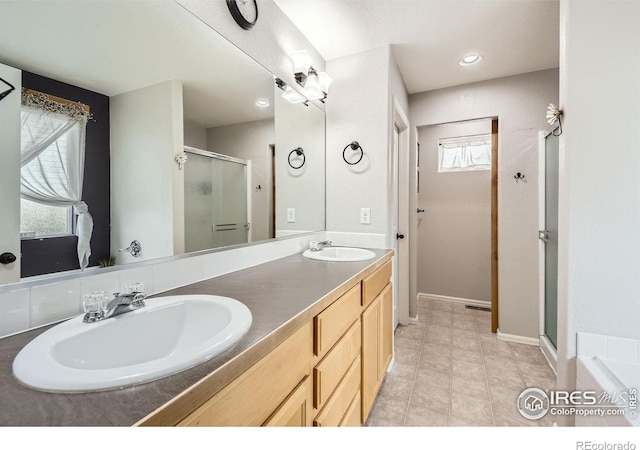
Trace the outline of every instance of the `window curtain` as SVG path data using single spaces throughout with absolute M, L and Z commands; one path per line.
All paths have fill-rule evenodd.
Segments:
M 491 170 L 491 135 L 480 135 L 457 138 L 439 139 L 439 172 L 454 171 L 477 170 Z
M 25 98 L 24 91 L 21 112 L 21 196 L 28 200 L 51 206 L 72 207 L 78 217 L 75 232 L 78 238 L 77 252 L 80 267 L 83 271 L 88 265 L 91 253 L 90 242 L 93 226 L 93 220 L 88 210 L 88 206 L 81 198 L 83 185 L 86 123 L 89 115 L 78 107 L 56 103 L 46 96 L 39 94 L 44 98 Z

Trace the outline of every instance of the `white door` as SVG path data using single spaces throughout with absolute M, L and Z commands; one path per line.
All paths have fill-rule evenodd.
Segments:
M 0 222 L 0 255 L 4 255 L 3 261 L 7 262 L 10 254 L 15 256 L 16 260 L 12 263 L 0 264 L 0 285 L 20 281 L 20 195 L 19 191 L 20 179 L 20 133 L 21 71 L 12 67 L 0 64 L 0 92 L 5 92 L 14 89 L 0 101 L 0 210 L 3 216 Z
M 397 101 L 394 98 L 393 107 L 393 137 L 390 166 L 391 170 L 390 175 L 391 182 L 390 191 L 391 206 L 390 213 L 391 219 L 390 227 L 391 233 L 388 242 L 395 252 L 393 263 L 394 297 L 394 327 L 399 323 L 405 325 L 409 323 L 409 192 L 409 121 Z

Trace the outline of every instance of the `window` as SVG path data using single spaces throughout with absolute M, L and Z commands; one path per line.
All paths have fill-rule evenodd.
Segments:
M 491 170 L 491 134 L 481 135 L 459 137 L 453 138 L 439 139 L 438 172 L 453 172 L 466 171 L 487 170 Z
M 24 199 L 21 199 L 21 210 L 20 233 L 21 238 L 46 237 L 65 235 L 72 235 L 72 211 L 71 207 L 60 207 L 45 205 Z

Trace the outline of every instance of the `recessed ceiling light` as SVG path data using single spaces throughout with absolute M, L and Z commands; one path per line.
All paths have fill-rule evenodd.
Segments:
M 478 63 L 482 60 L 483 56 L 479 54 L 473 54 L 465 57 L 460 60 L 459 63 L 462 66 L 466 66 Z
M 269 100 L 264 98 L 259 98 L 261 99 L 257 99 L 255 103 L 257 107 L 267 107 L 270 105 Z

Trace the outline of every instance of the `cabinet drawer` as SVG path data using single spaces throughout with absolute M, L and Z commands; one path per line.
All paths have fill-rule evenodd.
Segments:
M 304 378 L 310 374 L 312 339 L 312 326 L 309 322 L 255 364 L 179 423 L 178 426 L 261 426 Z
M 337 341 L 358 317 L 361 310 L 360 298 L 361 290 L 359 283 L 348 291 L 332 304 L 315 317 L 315 354 L 320 357 L 324 355 Z
M 361 426 L 361 393 L 362 392 L 358 391 L 353 399 L 351 404 L 339 426 L 343 427 L 357 427 Z
M 325 406 L 315 420 L 313 425 L 320 426 L 337 426 L 342 422 L 352 403 L 352 400 L 359 391 L 361 382 L 361 360 L 358 356 L 349 369 L 347 373 L 331 397 L 327 402 Z
M 283 403 L 273 415 L 265 422 L 264 426 L 273 427 L 308 427 L 312 425 L 312 409 L 311 405 L 312 389 L 311 377 L 307 377 Z
M 361 347 L 361 330 L 360 319 L 356 321 L 335 346 L 314 369 L 314 408 L 321 409 L 355 359 L 360 355 Z
M 369 305 L 380 293 L 385 286 L 390 282 L 392 271 L 392 261 L 390 260 L 362 281 L 362 305 L 365 307 Z

